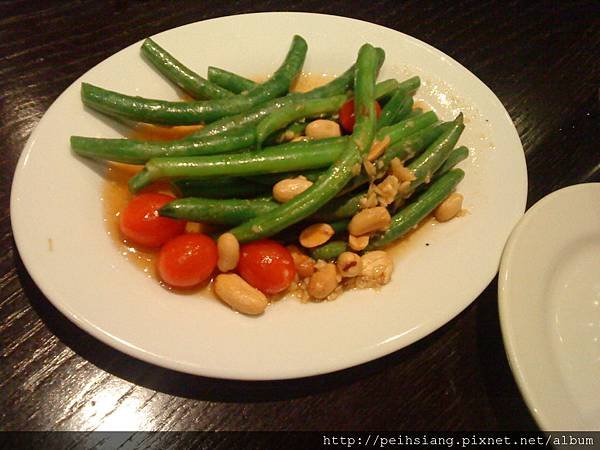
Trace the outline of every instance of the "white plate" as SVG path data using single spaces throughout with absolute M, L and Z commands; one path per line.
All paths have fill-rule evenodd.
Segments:
M 503 245 L 524 210 L 526 198 L 526 168 L 521 144 L 510 118 L 498 99 L 481 81 L 454 60 L 426 44 L 398 32 L 368 23 L 339 17 L 301 13 L 267 13 L 226 17 L 192 24 L 155 35 L 155 40 L 201 74 L 212 64 L 250 76 L 270 73 L 278 66 L 295 32 L 307 38 L 310 50 L 303 70 L 314 73 L 340 74 L 355 60 L 359 46 L 368 41 L 387 50 L 387 59 L 379 79 L 420 74 L 424 84 L 418 96 L 432 104 L 442 118 L 449 119 L 462 109 L 468 123 L 461 141 L 472 148 L 472 154 L 462 165 L 468 174 L 458 189 L 465 194 L 467 214 L 459 219 L 421 231 L 397 257 L 393 281 L 379 292 L 367 291 L 348 292 L 334 302 L 303 304 L 291 297 L 270 306 L 262 317 L 253 318 L 234 313 L 214 299 L 169 294 L 118 253 L 104 228 L 100 196 L 103 183 L 103 166 L 80 159 L 69 152 L 69 135 L 118 136 L 111 121 L 83 109 L 78 92 L 82 80 L 122 92 L 158 98 L 177 98 L 176 92 L 139 56 L 140 42 L 122 50 L 89 71 L 65 91 L 50 108 L 26 144 L 14 180 L 11 205 L 14 236 L 26 268 L 49 300 L 72 321 L 105 343 L 142 360 L 181 371 L 208 376 L 242 379 L 273 379 L 307 376 L 341 369 L 386 355 L 418 340 L 445 324 L 474 300 L 496 274 Z
M 554 192 L 538 202 L 527 212 L 510 237 L 502 258 L 499 282 L 499 305 L 502 330 L 511 367 L 525 400 L 541 428 L 548 431 L 563 430 L 600 430 L 600 300 L 600 182 L 571 186 Z

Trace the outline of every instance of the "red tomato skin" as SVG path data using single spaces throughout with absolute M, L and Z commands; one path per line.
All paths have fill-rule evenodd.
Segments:
M 248 243 L 241 246 L 240 251 L 240 257 L 237 270 L 241 277 L 251 285 L 266 294 L 270 295 L 279 293 L 285 291 L 290 285 L 294 279 L 296 272 L 292 257 L 289 251 L 282 245 L 273 240 L 266 239 Z
M 354 101 L 352 98 L 344 103 L 341 108 L 339 112 L 339 119 L 343 129 L 348 133 L 352 133 L 354 126 L 355 122 Z M 381 107 L 377 101 L 374 102 L 375 107 L 376 117 L 379 118 L 381 111 Z
M 157 261 L 157 268 L 159 276 L 166 284 L 176 288 L 189 288 L 200 284 L 209 279 L 216 266 L 218 258 L 217 246 L 214 240 L 205 234 L 197 233 L 186 233 L 173 238 L 163 245 L 159 253 Z
M 151 248 L 159 247 L 167 241 L 184 232 L 186 224 L 185 221 L 164 217 L 158 216 L 158 209 L 176 198 L 165 194 L 147 192 L 137 195 L 131 200 L 121 214 L 120 219 L 120 229 L 125 238 L 135 244 Z

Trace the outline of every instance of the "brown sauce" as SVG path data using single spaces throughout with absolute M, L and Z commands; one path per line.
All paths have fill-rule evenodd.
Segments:
M 107 232 L 117 247 L 120 254 L 124 256 L 138 267 L 150 278 L 155 277 L 155 252 L 137 247 L 128 242 L 121 234 L 119 227 L 120 214 L 124 209 L 132 197 L 127 186 L 127 182 L 132 175 L 139 171 L 141 167 L 115 163 L 110 163 L 107 168 L 105 178 L 105 182 L 101 198 L 104 215 L 104 220 Z

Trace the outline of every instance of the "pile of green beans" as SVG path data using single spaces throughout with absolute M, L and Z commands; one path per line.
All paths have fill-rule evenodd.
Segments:
M 371 185 L 384 179 L 396 157 L 414 177 L 407 188 L 398 193 L 395 203 L 389 206 L 393 221 L 388 229 L 373 236 L 366 250 L 379 249 L 398 239 L 434 210 L 455 188 L 465 173 L 454 167 L 470 154 L 465 146 L 455 147 L 464 128 L 462 113 L 451 122 L 442 122 L 433 111 L 424 112 L 414 107 L 413 97 L 421 83 L 417 76 L 401 81 L 390 79 L 377 83 L 377 76 L 385 58 L 384 50 L 365 43 L 360 49 L 356 61 L 341 75 L 324 85 L 304 93 L 289 92 L 294 80 L 301 71 L 308 45 L 302 37 L 296 35 L 282 64 L 266 82 L 259 83 L 222 68 L 209 67 L 206 78 L 187 67 L 152 39 L 146 39 L 141 48 L 143 56 L 169 81 L 192 97 L 192 101 L 172 102 L 129 96 L 82 82 L 81 95 L 84 104 L 116 119 L 162 125 L 204 125 L 199 130 L 181 139 L 170 141 L 152 141 L 71 136 L 71 147 L 76 155 L 93 159 L 143 165 L 143 169 L 129 180 L 129 190 L 135 194 L 157 180 L 169 180 L 178 198 L 162 207 L 158 213 L 164 216 L 214 224 L 233 233 L 241 243 L 272 236 L 286 243 L 297 241 L 299 232 L 310 223 L 327 222 L 334 227 L 335 237 L 329 242 L 310 251 L 315 259 L 332 260 L 347 249 L 347 227 L 351 217 L 359 211 Z M 317 117 L 336 120 L 341 107 L 349 99 L 354 100 L 355 124 L 352 134 L 316 140 L 288 141 L 303 134 L 308 123 Z M 272 187 L 280 180 L 304 176 L 313 185 L 286 203 L 279 203 L 271 197 Z M 388 144 L 383 153 L 371 162 L 375 174 L 365 171 L 366 159 L 372 146 L 383 142 Z M 378 117 L 375 111 L 375 100 L 384 105 Z

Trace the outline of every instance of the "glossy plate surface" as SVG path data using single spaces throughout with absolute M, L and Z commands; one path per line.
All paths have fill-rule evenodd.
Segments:
M 505 241 L 524 211 L 527 188 L 526 168 L 521 143 L 508 114 L 493 93 L 470 72 L 448 56 L 426 44 L 401 33 L 368 23 L 334 16 L 300 13 L 267 13 L 226 17 L 192 24 L 155 35 L 156 41 L 200 74 L 211 64 L 251 77 L 272 73 L 285 54 L 293 34 L 300 34 L 308 41 L 309 51 L 304 70 L 315 75 L 341 73 L 354 62 L 359 47 L 366 41 L 385 49 L 387 57 L 379 79 L 419 74 L 424 82 L 416 98 L 428 103 L 446 121 L 463 110 L 468 126 L 460 142 L 472 148 L 471 156 L 460 165 L 468 173 L 458 190 L 465 195 L 466 215 L 445 224 L 427 224 L 393 252 L 396 264 L 392 282 L 377 292 L 370 290 L 347 292 L 336 301 L 305 305 L 291 296 L 270 306 L 262 317 L 253 318 L 234 313 L 210 295 L 177 295 L 166 291 L 120 254 L 105 228 L 101 200 L 105 166 L 74 157 L 68 145 L 70 135 L 119 137 L 116 123 L 82 107 L 78 91 L 82 80 L 116 91 L 155 98 L 178 99 L 176 91 L 140 57 L 140 43 L 127 47 L 90 70 L 65 91 L 49 109 L 27 143 L 15 174 L 11 202 L 14 236 L 27 269 L 49 300 L 73 322 L 105 343 L 142 360 L 181 371 L 207 376 L 242 379 L 274 379 L 307 376 L 338 370 L 383 356 L 418 340 L 445 324 L 471 303 L 495 276 Z
M 502 258 L 499 282 L 500 315 L 503 335 L 512 370 L 531 411 L 541 428 L 548 431 L 561 430 L 598 430 L 600 426 L 600 328 L 600 183 L 590 183 L 568 187 L 552 193 L 534 205 L 525 215 L 511 235 Z

